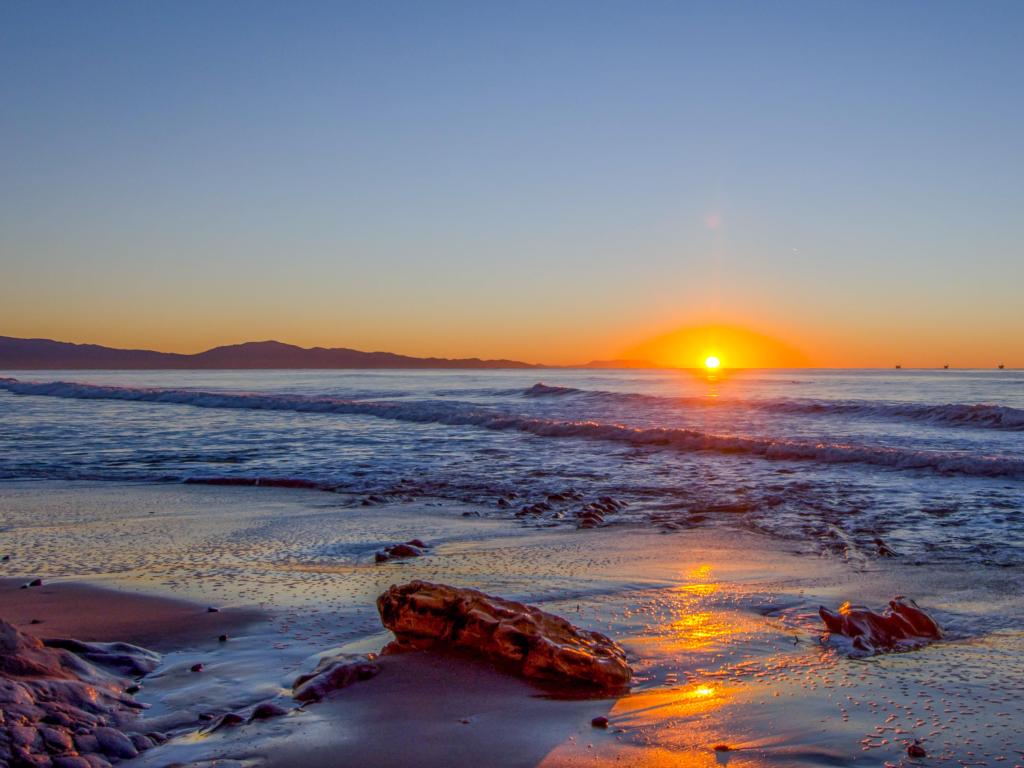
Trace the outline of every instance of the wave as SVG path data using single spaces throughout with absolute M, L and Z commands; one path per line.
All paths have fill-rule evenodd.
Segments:
M 782 400 L 727 400 L 691 397 L 669 397 L 637 393 L 627 393 L 554 386 L 538 383 L 522 392 L 526 397 L 579 396 L 591 399 L 624 402 L 642 401 L 674 406 L 748 409 L 790 415 L 837 415 L 866 418 L 904 419 L 941 426 L 955 426 L 1024 431 L 1024 409 L 992 404 L 947 404 L 937 405 L 914 403 L 862 401 Z
M 902 470 L 926 470 L 940 473 L 985 477 L 1024 477 L 1024 460 L 998 456 L 985 456 L 962 452 L 946 452 L 713 434 L 684 428 L 636 428 L 613 423 L 545 419 L 500 412 L 455 402 L 421 401 L 389 402 L 301 396 L 211 392 L 191 390 L 114 387 L 63 382 L 36 383 L 0 378 L 0 388 L 15 394 L 80 399 L 97 399 L 185 405 L 205 408 L 300 412 L 305 413 L 363 415 L 402 421 L 524 432 L 539 437 L 576 438 L 624 443 L 632 446 L 753 456 L 776 460 L 799 460 L 830 464 L 857 463 Z

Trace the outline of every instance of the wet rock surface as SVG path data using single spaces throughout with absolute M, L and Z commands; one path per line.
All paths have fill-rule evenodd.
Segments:
M 379 563 L 394 560 L 423 556 L 429 547 L 419 539 L 413 539 L 406 542 L 388 546 L 375 554 L 375 561 Z
M 0 765 L 65 766 L 102 766 L 133 757 L 153 743 L 146 737 L 125 732 L 125 727 L 141 707 L 123 691 L 130 682 L 103 669 L 151 668 L 159 657 L 149 651 L 125 644 L 94 644 L 59 640 L 42 642 L 0 619 Z
M 622 649 L 604 634 L 576 628 L 564 619 L 524 604 L 488 595 L 477 590 L 459 588 L 422 581 L 413 581 L 404 585 L 391 587 L 377 599 L 377 605 L 383 624 L 396 635 L 396 640 L 385 647 L 384 653 L 431 648 L 449 648 L 474 653 L 526 678 L 549 684 L 597 689 L 603 691 L 621 690 L 629 685 L 632 673 Z
M 376 662 L 376 654 L 339 654 L 322 658 L 313 672 L 299 676 L 293 684 L 293 697 L 302 702 L 319 701 L 334 691 L 339 690 L 353 683 L 369 679 L 379 673 L 380 668 Z
M 870 655 L 883 652 L 907 650 L 927 644 L 942 637 L 942 632 L 936 621 L 919 607 L 912 599 L 900 596 L 891 601 L 888 608 L 879 613 L 862 606 L 856 606 L 845 603 L 836 611 L 831 611 L 822 606 L 818 612 L 830 633 L 850 638 L 856 653 L 860 655 Z

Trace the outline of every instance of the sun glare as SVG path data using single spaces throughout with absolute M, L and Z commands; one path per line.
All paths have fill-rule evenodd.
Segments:
M 710 370 L 719 368 L 720 364 L 720 361 L 718 357 L 713 355 L 707 357 L 704 362 L 705 367 Z

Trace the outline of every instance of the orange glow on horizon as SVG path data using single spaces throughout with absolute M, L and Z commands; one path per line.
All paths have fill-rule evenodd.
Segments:
M 686 368 L 702 368 L 710 372 L 720 370 L 724 360 L 728 360 L 730 369 L 745 368 L 785 368 L 806 366 L 807 360 L 802 352 L 788 343 L 759 332 L 738 326 L 726 325 L 707 325 L 679 329 L 641 342 L 623 353 L 623 357 L 649 361 L 659 366 Z

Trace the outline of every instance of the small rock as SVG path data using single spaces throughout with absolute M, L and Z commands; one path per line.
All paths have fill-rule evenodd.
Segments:
M 128 737 L 117 729 L 109 727 L 101 727 L 94 730 L 100 751 L 109 757 L 115 757 L 119 759 L 130 759 L 138 756 L 138 751 Z
M 713 747 L 713 751 L 720 752 L 727 752 L 732 751 L 732 747 L 728 745 L 724 744 L 718 744 Z
M 607 729 L 609 725 L 609 721 L 607 717 L 603 716 L 597 716 L 592 719 L 591 722 L 592 727 L 597 728 Z
M 221 634 L 218 639 L 218 641 L 222 643 L 227 642 L 228 638 L 228 634 Z
M 907 753 L 909 757 L 922 758 L 927 757 L 927 753 L 924 747 L 918 742 L 916 741 L 907 746 Z
M 215 613 L 219 612 L 220 609 L 212 606 L 208 606 L 207 611 L 209 613 Z
M 28 583 L 27 587 L 38 587 L 43 585 L 42 579 L 36 578 Z
M 190 667 L 190 670 L 195 673 L 202 672 L 204 669 L 204 663 L 196 663 Z
M 250 721 L 257 720 L 265 720 L 286 715 L 289 711 L 271 702 L 265 702 L 258 705 L 253 711 L 250 717 Z
M 204 722 L 208 722 L 212 721 L 216 718 L 215 713 L 203 712 L 198 714 L 198 720 Z
M 141 686 L 137 684 L 133 684 L 125 688 L 125 693 L 130 694 L 128 695 L 133 695 L 137 693 L 141 690 Z
M 129 737 L 134 747 L 140 752 L 146 751 L 154 746 L 154 743 L 146 736 L 140 733 L 131 733 Z
M 223 728 L 236 726 L 244 722 L 244 718 L 236 713 L 225 713 L 210 730 L 215 731 Z
M 29 624 L 32 625 L 37 625 L 42 623 L 42 620 L 36 619 L 35 618 L 30 620 Z

